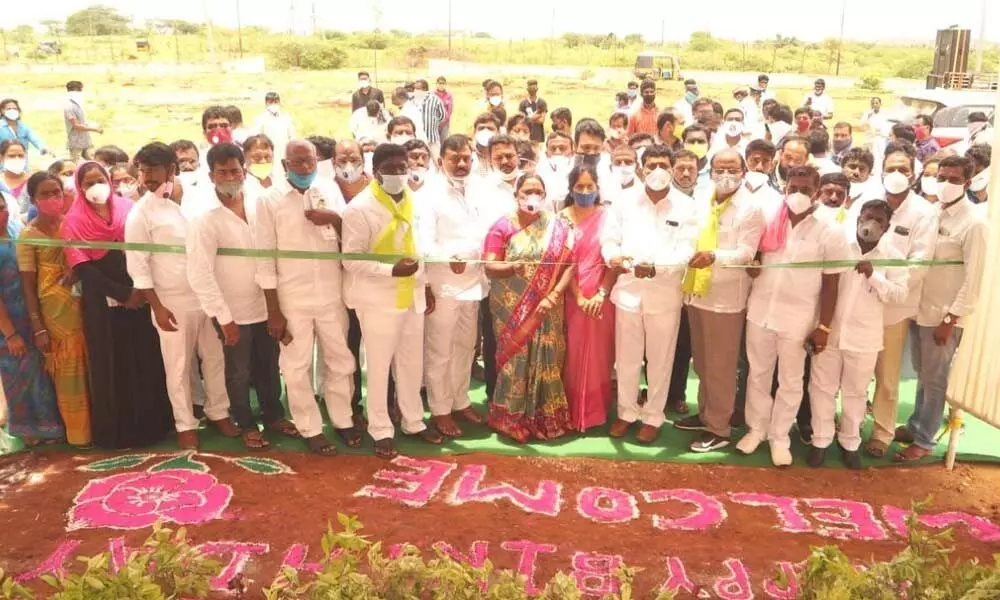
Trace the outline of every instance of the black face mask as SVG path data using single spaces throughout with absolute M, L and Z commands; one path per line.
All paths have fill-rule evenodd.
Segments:
M 576 157 L 576 166 L 582 166 L 597 167 L 600 159 L 600 154 L 578 154 Z

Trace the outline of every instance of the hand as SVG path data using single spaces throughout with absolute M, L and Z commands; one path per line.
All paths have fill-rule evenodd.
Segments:
M 826 348 L 828 341 L 828 334 L 817 327 L 811 334 L 808 339 L 812 341 L 815 353 L 816 354 L 822 353 Z
M 419 267 L 419 262 L 411 258 L 402 258 L 393 266 L 392 273 L 392 277 L 408 277 L 414 275 L 417 271 Z
M 137 291 L 138 290 L 133 289 L 130 293 L 129 297 L 124 304 L 125 307 L 133 310 L 141 308 L 145 303 L 145 299 L 142 294 Z
M 690 261 L 688 266 L 691 268 L 705 268 L 711 266 L 715 261 L 715 256 L 714 252 L 709 251 L 707 252 L 697 252 Z
M 859 273 L 863 275 L 867 278 L 871 277 L 873 273 L 873 267 L 870 261 L 863 261 L 856 264 L 855 270 Z
M 71 288 L 77 283 L 77 278 L 72 271 L 66 271 L 60 280 L 60 285 L 66 288 Z
M 463 274 L 466 268 L 466 263 L 455 260 L 450 263 L 450 267 L 453 273 L 458 274 Z
M 27 351 L 27 347 L 25 341 L 18 333 L 15 332 L 6 338 L 6 346 L 10 354 L 15 358 L 19 358 L 25 355 Z
M 319 226 L 336 225 L 339 220 L 339 215 L 332 211 L 325 209 L 312 209 L 305 211 L 305 217 L 315 225 Z
M 51 349 L 51 342 L 49 334 L 46 330 L 42 330 L 34 334 L 34 344 L 37 349 L 44 354 L 49 352 Z
M 232 322 L 231 322 L 220 326 L 223 336 L 224 345 L 229 346 L 234 346 L 239 342 L 240 336 L 239 326 Z
M 161 305 L 157 308 L 154 309 L 154 317 L 160 330 L 167 332 L 173 332 L 177 331 L 177 322 L 175 317 L 167 307 Z
M 273 313 L 269 313 L 266 325 L 268 333 L 273 339 L 280 342 L 285 338 L 287 331 L 287 321 L 283 314 L 279 311 Z
M 104 128 L 102 127 L 96 127 L 94 130 L 95 132 L 99 134 L 103 134 L 104 132 Z
M 954 324 L 942 323 L 936 327 L 933 334 L 934 343 L 938 346 L 945 346 L 953 334 Z
M 433 313 L 436 307 L 436 299 L 431 290 L 430 287 L 426 287 L 425 290 L 426 307 L 425 311 L 425 315 L 429 315 Z
M 655 266 L 644 263 L 636 265 L 634 269 L 634 273 L 635 277 L 642 279 L 647 278 L 654 278 L 656 273 Z
M 633 261 L 632 257 L 615 256 L 608 263 L 610 268 L 618 270 L 619 273 L 627 272 L 629 269 L 629 264 Z
M 604 299 L 595 294 L 594 296 L 588 299 L 581 296 L 578 300 L 578 305 L 585 314 L 590 317 L 596 319 L 601 317 L 604 303 Z
M 536 311 L 541 315 L 545 315 L 550 311 L 555 308 L 555 300 L 553 300 L 553 294 L 550 294 L 540 301 L 539 305 L 537 306 Z

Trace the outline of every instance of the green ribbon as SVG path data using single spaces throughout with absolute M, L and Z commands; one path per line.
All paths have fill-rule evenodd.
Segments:
M 350 253 L 297 250 L 269 250 L 234 248 L 217 248 L 217 255 L 254 258 L 371 261 L 392 264 L 406 257 L 401 255 L 388 255 L 365 253 Z M 42 247 L 94 249 L 176 254 L 187 254 L 186 246 L 181 244 L 163 244 L 116 242 L 99 242 L 38 238 L 9 240 L 16 244 Z M 921 267 L 955 265 L 965 264 L 960 260 L 918 260 L 896 259 L 875 259 L 868 261 L 847 260 L 829 261 L 811 261 L 749 265 L 718 265 L 723 268 L 746 268 L 751 267 L 764 269 L 785 268 L 813 269 L 818 268 L 852 268 L 860 262 L 869 262 L 875 267 Z M 471 259 L 458 262 L 478 264 L 564 264 L 557 261 L 515 261 Z M 422 262 L 434 264 L 445 264 L 457 261 L 452 257 L 419 257 Z M 687 268 L 687 263 L 677 264 L 654 264 L 659 268 Z

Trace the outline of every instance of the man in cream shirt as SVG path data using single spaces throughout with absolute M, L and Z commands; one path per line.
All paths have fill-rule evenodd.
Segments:
M 664 414 L 683 302 L 681 287 L 686 263 L 693 257 L 698 230 L 696 209 L 689 197 L 670 190 L 670 175 L 672 152 L 666 146 L 654 145 L 647 149 L 642 158 L 645 186 L 620 199 L 607 219 L 600 237 L 603 257 L 610 268 L 622 270 L 622 274 L 611 292 L 611 300 L 616 306 L 616 324 L 615 357 L 618 380 L 618 419 L 611 425 L 610 436 L 621 439 L 636 420 L 643 422 L 636 439 L 647 444 L 654 442 L 664 421 Z M 642 407 L 638 403 L 641 366 L 644 354 L 647 358 L 648 400 Z
M 435 310 L 427 316 L 425 326 L 425 378 L 433 423 L 442 434 L 449 437 L 458 437 L 463 434 L 454 419 L 480 424 L 485 421 L 471 406 L 468 392 L 471 374 L 469 366 L 474 360 L 480 303 L 487 296 L 489 287 L 482 265 L 465 261 L 480 259 L 489 225 L 481 218 L 479 198 L 465 194 L 465 183 L 471 170 L 470 140 L 465 135 L 455 135 L 443 141 L 440 165 L 443 177 L 436 180 L 427 213 L 425 254 L 437 257 L 451 257 L 453 262 L 427 265 L 427 274 L 436 302 Z
M 367 364 L 368 431 L 374 440 L 376 456 L 385 459 L 395 459 L 394 428 L 389 416 L 386 399 L 390 367 L 393 372 L 404 434 L 418 436 L 428 443 L 441 445 L 443 438 L 436 430 L 427 428 L 423 420 L 423 408 L 420 392 L 423 370 L 424 314 L 435 310 L 434 297 L 428 284 L 424 266 L 417 258 L 422 254 L 421 214 L 415 209 L 413 199 L 407 186 L 408 171 L 406 150 L 397 144 L 383 144 L 376 148 L 373 158 L 374 183 L 351 201 L 343 216 L 343 253 L 406 255 L 393 264 L 367 260 L 343 260 L 346 277 L 344 290 L 347 306 L 357 312 L 363 337 Z
M 153 309 L 154 323 L 158 331 L 168 390 L 178 434 L 178 445 L 183 449 L 197 449 L 199 421 L 194 415 L 192 386 L 197 379 L 197 355 L 202 357 L 202 373 L 207 391 L 204 408 L 207 419 L 228 437 L 239 436 L 239 431 L 229 418 L 229 399 L 226 392 L 225 367 L 222 345 L 209 317 L 202 308 L 187 279 L 186 254 L 158 253 L 130 250 L 126 252 L 127 269 L 136 289 L 141 291 Z M 158 142 L 145 145 L 134 157 L 143 186 L 150 190 L 135 204 L 126 221 L 125 242 L 140 244 L 185 244 L 189 220 L 203 212 L 195 192 L 190 191 L 181 202 L 171 199 L 178 161 L 170 147 Z
M 353 428 L 351 402 L 353 384 L 354 360 L 347 344 L 348 317 L 341 296 L 341 263 L 335 260 L 291 258 L 258 258 L 257 277 L 266 297 L 269 327 L 275 339 L 291 338 L 281 349 L 279 363 L 286 383 L 289 408 L 296 426 L 312 452 L 325 456 L 335 455 L 336 449 L 323 434 L 322 416 L 313 395 L 312 374 L 314 343 L 319 345 L 324 386 L 323 395 L 332 424 L 347 446 L 355 447 L 361 443 L 361 435 Z M 256 202 L 256 246 L 262 250 L 287 250 L 337 253 L 339 249 L 340 214 L 346 205 L 338 187 L 331 181 L 317 179 L 317 150 L 308 140 L 296 139 L 287 144 L 284 163 L 288 186 L 273 187 Z

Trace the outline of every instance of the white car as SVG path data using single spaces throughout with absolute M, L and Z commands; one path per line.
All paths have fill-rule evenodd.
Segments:
M 967 128 L 969 115 L 974 112 L 984 112 L 993 124 L 996 92 L 942 89 L 916 91 L 900 94 L 896 103 L 889 112 L 889 122 L 909 122 L 918 115 L 931 115 L 933 120 L 933 129 L 932 134 L 942 149 L 959 143 L 955 150 L 964 153 L 964 148 L 967 144 L 968 132 Z

